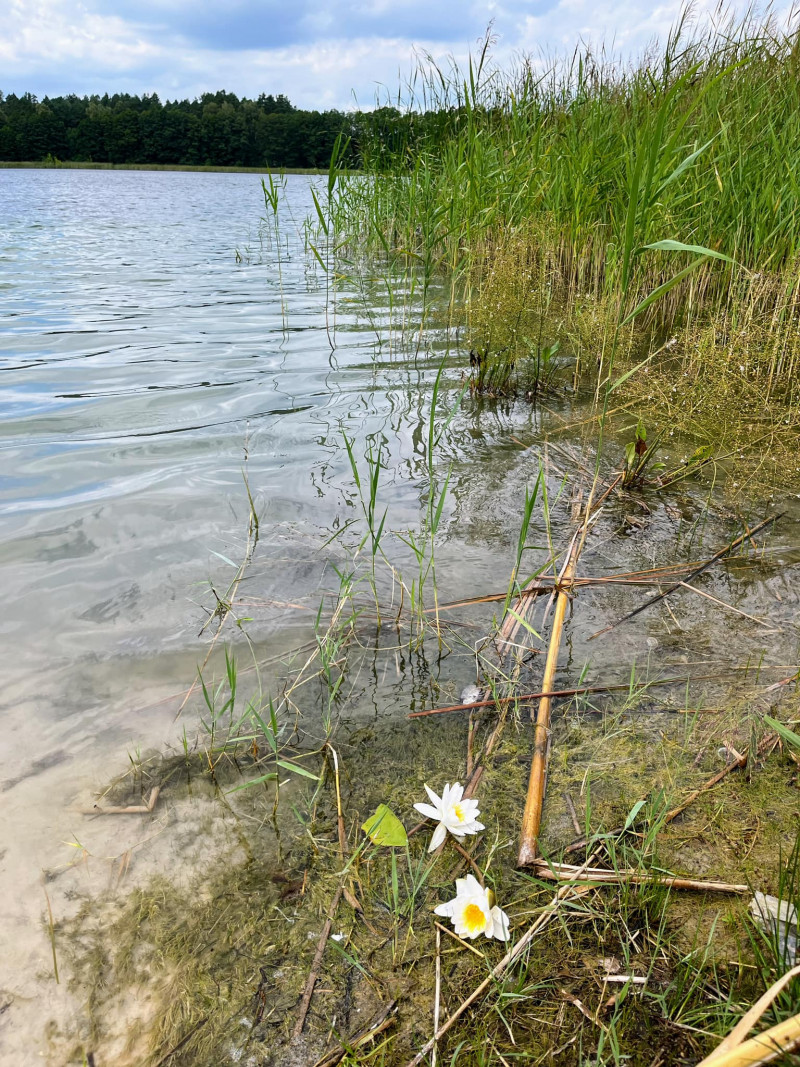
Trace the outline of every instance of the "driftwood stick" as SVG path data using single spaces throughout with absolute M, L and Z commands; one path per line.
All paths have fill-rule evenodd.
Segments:
M 547 695 L 540 700 L 535 723 L 534 748 L 525 807 L 523 816 L 518 857 L 518 866 L 530 864 L 537 856 L 538 842 L 545 788 L 550 731 L 551 696 Z M 573 540 L 560 582 L 542 685 L 543 691 L 547 694 L 553 689 L 567 605 L 570 599 L 568 589 L 574 572 L 578 550 L 577 535 Z
M 721 781 L 732 771 L 746 766 L 748 756 L 746 748 L 743 754 L 737 754 L 735 759 L 731 761 L 719 772 L 687 796 L 683 802 L 675 808 L 670 810 L 665 817 L 665 823 L 671 822 L 691 805 L 701 794 L 710 789 Z
M 571 793 L 565 791 L 563 795 L 576 835 L 580 835 L 581 829 L 574 803 L 570 794 Z
M 573 865 L 557 863 L 548 864 L 545 860 L 535 860 L 534 865 L 538 877 L 551 881 L 597 884 L 618 884 L 622 883 L 647 884 L 655 882 L 668 888 L 742 894 L 751 891 L 748 885 L 685 878 L 669 874 L 663 875 L 657 872 L 645 872 L 628 869 L 616 871 L 599 868 L 588 868 L 582 869 Z

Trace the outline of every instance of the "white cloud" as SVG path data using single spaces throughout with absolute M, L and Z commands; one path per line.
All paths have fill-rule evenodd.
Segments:
M 413 31 L 421 0 L 333 0 L 325 6 L 298 0 L 273 33 L 278 47 L 262 47 L 272 25 L 267 18 L 256 36 L 259 47 L 239 47 L 243 24 L 232 30 L 227 41 L 213 36 L 216 25 L 232 25 L 231 8 L 213 0 L 204 3 L 205 30 L 189 36 L 187 19 L 194 6 L 179 0 L 37 0 L 12 0 L 0 6 L 0 90 L 43 94 L 157 91 L 162 98 L 190 97 L 223 88 L 248 97 L 262 92 L 285 93 L 297 106 L 314 108 L 372 106 L 379 85 L 396 92 L 397 80 L 411 70 L 414 43 L 440 60 L 453 52 L 462 62 L 482 28 L 495 16 L 496 56 L 500 63 L 518 51 L 558 53 L 571 50 L 580 39 L 596 45 L 604 41 L 624 54 L 640 51 L 656 37 L 664 38 L 681 10 L 680 0 L 668 0 L 654 7 L 643 0 L 439 0 L 435 39 L 416 39 Z M 716 7 L 715 0 L 699 0 L 694 9 L 695 21 L 708 21 Z M 366 25 L 383 27 L 396 19 L 397 34 L 364 34 Z M 235 13 L 246 27 L 250 0 L 237 0 Z M 115 12 L 99 10 L 98 4 L 115 2 Z M 259 0 L 263 11 L 278 9 L 267 0 Z M 735 0 L 733 10 L 744 10 L 747 0 Z

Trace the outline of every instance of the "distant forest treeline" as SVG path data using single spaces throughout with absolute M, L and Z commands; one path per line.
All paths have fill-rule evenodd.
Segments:
M 293 168 L 327 167 L 337 136 L 342 133 L 351 140 L 342 163 L 351 167 L 358 166 L 367 141 L 374 149 L 395 139 L 409 120 L 391 107 L 372 112 L 306 111 L 295 108 L 286 97 L 263 94 L 253 101 L 221 90 L 190 101 L 161 102 L 157 94 L 45 97 L 41 100 L 28 93 L 19 96 L 0 93 L 0 162 L 43 161 L 49 157 L 65 161 L 126 164 L 167 164 Z

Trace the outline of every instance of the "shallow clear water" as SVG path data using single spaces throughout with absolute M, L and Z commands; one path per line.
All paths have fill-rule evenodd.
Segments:
M 249 508 L 242 478 L 244 459 L 261 521 L 260 544 L 240 590 L 239 612 L 261 654 L 276 657 L 308 636 L 321 594 L 338 584 L 329 562 L 345 559 L 338 545 L 324 547 L 332 532 L 359 514 L 341 431 L 345 426 L 362 458 L 367 439 L 386 448 L 380 498 L 389 511 L 387 530 L 417 526 L 428 487 L 424 455 L 431 381 L 450 339 L 434 330 L 417 342 L 413 306 L 398 283 L 390 310 L 382 284 L 339 281 L 335 300 L 327 291 L 325 274 L 306 251 L 302 223 L 312 205 L 309 178 L 289 176 L 281 209 L 279 249 L 259 220 L 264 208 L 257 175 L 0 169 L 0 465 L 0 580 L 5 594 L 2 618 L 0 786 L 6 830 L 0 851 L 0 890 L 11 947 L 0 962 L 0 983 L 18 1008 L 40 996 L 50 948 L 39 924 L 45 903 L 39 876 L 73 860 L 77 840 L 104 877 L 106 860 L 146 839 L 151 829 L 84 820 L 78 811 L 126 765 L 128 752 L 178 743 L 177 706 L 207 648 L 211 630 L 198 634 L 214 601 L 208 583 L 224 590 L 245 549 Z M 451 493 L 444 511 L 437 570 L 442 601 L 506 588 L 525 491 L 546 462 L 556 542 L 566 544 L 572 489 L 592 476 L 578 461 L 586 428 L 580 403 L 554 397 L 539 411 L 526 403 L 474 403 L 466 397 L 440 445 L 438 474 L 452 465 Z M 676 598 L 672 619 L 660 608 L 601 642 L 587 642 L 592 632 L 641 601 L 644 591 L 583 592 L 565 637 L 561 680 L 573 685 L 588 661 L 592 680 L 617 681 L 634 661 L 671 670 L 676 663 L 738 664 L 763 655 L 772 663 L 796 663 L 797 502 L 779 500 L 789 510 L 763 566 L 723 567 L 703 580 L 706 590 L 768 623 L 760 626 L 697 597 Z M 704 507 L 716 493 L 705 480 L 640 504 L 631 499 L 610 502 L 582 558 L 583 572 L 596 575 L 708 556 L 738 531 L 735 517 Z M 345 718 L 398 717 L 438 695 L 453 700 L 475 672 L 465 648 L 488 632 L 494 607 L 464 611 L 461 655 L 356 655 Z M 13 1015 L 18 1047 L 0 1017 L 0 1050 L 27 1047 L 37 1016 Z M 135 854 L 141 877 L 170 861 L 163 845 L 148 862 L 145 849 Z M 528 543 L 546 546 L 548 534 L 537 510 Z M 391 556 L 406 570 L 410 553 L 392 538 Z M 459 369 L 453 366 L 445 405 L 457 396 Z M 608 470 L 620 459 L 620 443 L 610 440 Z M 759 505 L 747 519 L 757 522 L 773 505 Z M 574 479 L 558 498 L 565 472 Z M 683 442 L 667 449 L 678 459 Z

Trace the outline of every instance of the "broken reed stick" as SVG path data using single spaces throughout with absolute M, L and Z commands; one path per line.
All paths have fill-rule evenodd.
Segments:
M 488 975 L 445 1021 L 418 1053 L 407 1063 L 404 1067 L 418 1067 L 437 1042 L 475 1001 L 508 970 L 521 955 L 538 932 L 543 929 L 555 914 L 561 901 L 571 895 L 580 895 L 582 891 L 581 887 L 566 885 L 559 888 L 551 903 L 543 908 L 541 913 L 518 942 L 512 947 Z M 592 855 L 586 862 L 586 866 L 593 861 L 596 856 Z
M 550 734 L 551 696 L 545 695 L 540 700 L 535 723 L 534 748 L 526 800 L 523 816 L 517 865 L 524 866 L 536 860 L 546 780 L 547 762 Z M 558 659 L 565 616 L 570 597 L 568 592 L 577 560 L 579 542 L 576 534 L 572 542 L 564 569 L 560 578 L 548 652 L 543 675 L 542 689 L 546 694 L 552 690 L 558 663 Z
M 690 572 L 684 580 L 688 583 L 701 574 L 726 555 L 742 544 L 748 537 L 752 537 L 768 525 L 781 519 L 783 512 L 764 520 L 746 533 L 744 533 L 714 555 L 707 561 Z M 593 640 L 598 637 L 609 632 L 662 600 L 674 591 L 674 587 L 661 592 L 621 618 L 591 635 L 587 640 Z M 677 587 L 680 588 L 680 582 Z
M 733 770 L 745 767 L 748 759 L 748 749 L 746 748 L 742 754 L 737 753 L 735 759 L 726 764 L 724 768 L 698 788 L 688 795 L 682 803 L 667 813 L 664 820 L 665 824 L 671 822 L 695 801 L 700 795 L 720 782 Z
M 799 1014 L 724 1052 L 704 1059 L 700 1064 L 707 1064 L 711 1067 L 754 1067 L 771 1062 L 800 1045 L 800 1014 Z
M 381 1009 L 366 1026 L 360 1029 L 337 1048 L 327 1053 L 315 1063 L 313 1067 L 334 1067 L 347 1055 L 373 1039 L 393 1024 L 398 1002 L 393 999 L 386 1007 Z
M 91 816 L 100 815 L 133 814 L 148 814 L 152 813 L 160 793 L 160 786 L 156 786 L 151 790 L 146 804 L 118 807 L 111 807 L 103 808 L 96 806 L 91 809 L 83 809 L 80 814 Z
M 540 859 L 534 862 L 537 876 L 550 881 L 597 884 L 619 884 L 624 882 L 634 884 L 647 884 L 656 883 L 667 888 L 738 894 L 747 893 L 751 890 L 748 885 L 686 878 L 673 875 L 662 875 L 656 872 L 644 872 L 628 869 L 616 871 L 599 868 L 588 868 L 582 869 L 574 865 L 548 862 Z
M 601 685 L 549 690 L 545 689 L 536 692 L 519 694 L 513 696 L 492 698 L 474 702 L 457 704 L 408 713 L 406 718 L 417 718 L 493 706 L 540 699 L 589 694 L 598 694 L 631 690 L 630 682 L 610 685 Z M 674 677 L 642 683 L 644 689 L 675 684 L 685 684 L 692 681 L 721 680 L 726 675 L 716 674 L 691 677 Z
M 748 749 L 746 748 L 743 753 L 739 754 L 720 771 L 709 779 L 698 788 L 690 793 L 681 804 L 667 812 L 664 821 L 664 825 L 672 821 L 686 810 L 700 795 L 720 782 L 732 771 L 746 765 L 748 756 Z M 590 839 L 585 837 L 568 844 L 564 850 L 565 854 L 576 851 L 588 846 Z M 624 827 L 618 827 L 608 833 L 613 836 L 623 832 Z M 646 800 L 646 795 L 639 799 Z
M 698 1064 L 699 1067 L 715 1062 L 719 1056 L 733 1048 L 737 1048 L 746 1039 L 749 1032 L 760 1019 L 776 998 L 789 983 L 800 974 L 800 964 L 788 971 L 767 990 L 742 1018 L 726 1038 L 724 1038 L 713 1052 Z
M 434 1044 L 431 1056 L 431 1067 L 436 1067 L 438 1048 L 435 1036 L 439 1029 L 440 1013 L 441 987 L 441 928 L 437 922 L 436 927 L 436 947 L 435 972 L 434 1018 L 433 1026 L 434 1038 Z
M 336 911 L 344 891 L 344 882 L 341 881 L 333 897 L 323 929 L 319 939 L 311 969 L 304 990 L 297 1021 L 293 1030 L 293 1038 L 299 1037 L 302 1032 L 309 1009 L 315 986 L 318 979 L 324 953 L 328 940 Z

